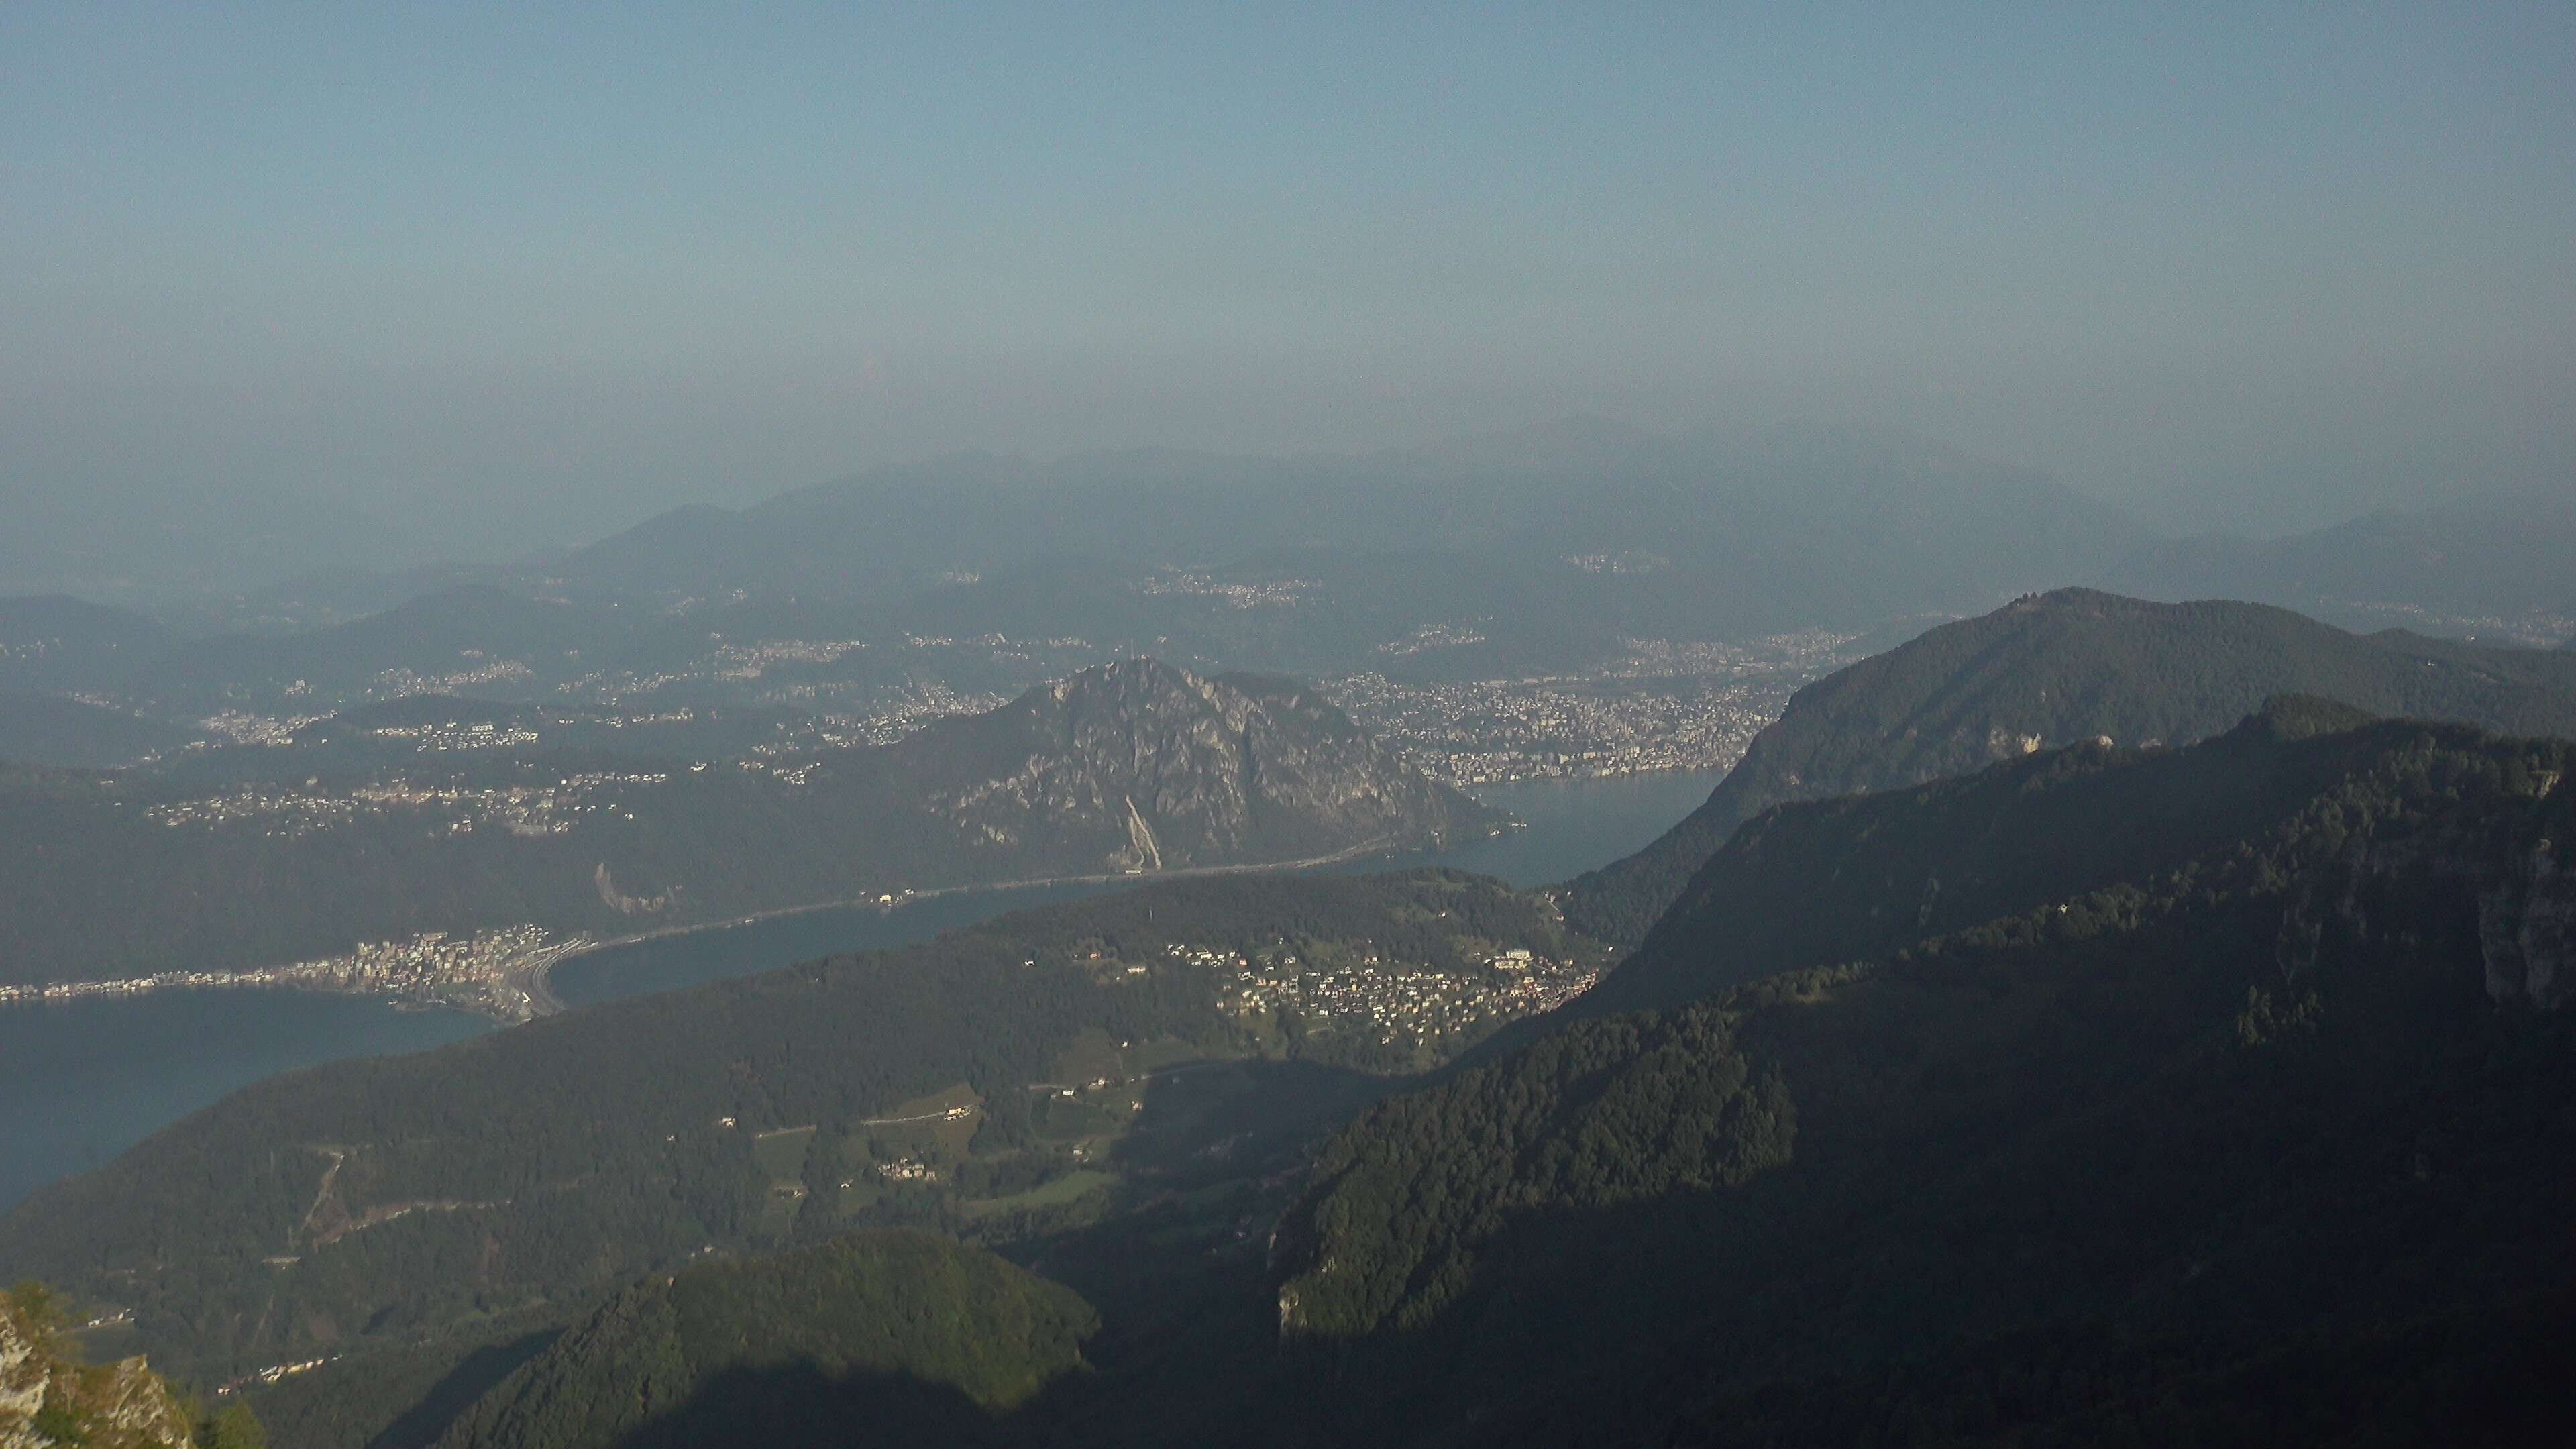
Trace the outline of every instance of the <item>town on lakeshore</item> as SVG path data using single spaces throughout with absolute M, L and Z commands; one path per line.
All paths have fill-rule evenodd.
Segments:
M 507 1022 L 523 1021 L 561 1009 L 546 983 L 546 973 L 555 963 L 598 944 L 588 935 L 557 936 L 535 925 L 519 925 L 458 936 L 443 932 L 425 933 L 401 942 L 361 943 L 348 953 L 274 967 L 164 972 L 141 978 L 0 986 L 0 1005 L 132 995 L 167 989 L 273 987 L 388 997 L 410 1005 L 447 1007 Z

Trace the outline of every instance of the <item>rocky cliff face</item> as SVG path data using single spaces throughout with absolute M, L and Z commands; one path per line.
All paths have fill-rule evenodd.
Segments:
M 2462 947 L 2474 949 L 2490 999 L 2554 1010 L 2576 999 L 2576 871 L 2568 858 L 2567 806 L 2555 770 L 2526 771 L 2516 791 L 2534 803 L 2536 818 L 2498 840 L 2495 830 L 2432 829 L 2424 836 L 2382 840 L 2350 837 L 2335 860 L 2292 888 L 2285 904 L 2276 954 L 2284 982 L 2295 985 L 2338 945 L 2390 939 L 2419 943 L 2427 923 L 2461 920 Z M 2473 942 L 2467 922 L 2469 901 L 2474 901 Z
M 36 1348 L 15 1312 L 0 1306 L 0 1444 L 14 1447 L 23 1441 L 27 1425 L 43 1406 L 50 1377 L 49 1366 L 37 1357 Z
M 1487 828 L 1487 815 L 1472 800 L 1429 781 L 1386 751 L 1334 708 L 1292 681 L 1246 676 L 1205 678 L 1149 658 L 1093 669 L 1025 695 L 1000 711 L 923 733 L 895 748 L 895 775 L 932 815 L 949 820 L 968 841 L 995 854 L 1036 853 L 1072 869 L 1133 873 L 1297 859 L 1377 848 L 1437 843 Z
M 6 1293 L 0 1293 L 0 1449 L 50 1449 L 57 1445 L 80 1445 L 92 1449 L 141 1449 L 154 1445 L 178 1449 L 193 1442 L 188 1419 L 167 1387 L 139 1356 L 104 1366 L 84 1367 L 70 1360 L 38 1313 Z
M 2576 994 L 2576 872 L 2563 864 L 2553 843 L 2543 839 L 2524 858 L 2522 868 L 2493 883 L 2480 897 L 2480 930 L 2489 994 L 2499 1000 L 2524 1000 L 2545 1008 L 2561 1006 Z

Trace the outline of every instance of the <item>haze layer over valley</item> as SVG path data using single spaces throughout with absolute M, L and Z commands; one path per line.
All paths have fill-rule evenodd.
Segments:
M 2576 8 L 2511 0 L 2471 7 L 572 7 L 190 6 L 0 8 L 0 1449 L 1113 1449 L 1157 1445 L 1779 1449 L 2564 1445 L 2576 1402 Z

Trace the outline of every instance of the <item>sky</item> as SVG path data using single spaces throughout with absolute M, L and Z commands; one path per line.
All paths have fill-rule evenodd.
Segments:
M 1797 420 L 1907 427 L 1978 454 L 2044 468 L 2164 529 L 2274 532 L 2453 497 L 2576 484 L 2576 5 L 1336 6 L 21 5 L 0 6 L 0 502 L 30 533 L 103 509 L 128 519 L 281 509 L 389 521 L 385 549 L 487 555 L 595 537 L 679 502 L 742 503 L 881 463 L 973 448 L 1040 454 L 1151 444 L 1265 453 L 1368 451 L 1584 411 L 1667 430 Z

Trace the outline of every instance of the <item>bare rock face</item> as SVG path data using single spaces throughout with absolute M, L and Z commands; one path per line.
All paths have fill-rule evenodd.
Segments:
M 28 1426 L 43 1405 L 51 1375 L 21 1317 L 0 1298 L 0 1445 L 7 1449 L 36 1442 Z
M 2488 993 L 2497 1000 L 2521 1000 L 2543 1008 L 2556 1008 L 2576 994 L 2576 872 L 2560 864 L 2553 842 L 2543 839 L 2524 857 L 2521 866 L 2480 892 L 2479 929 Z
M 124 1446 L 183 1445 L 190 1442 L 190 1430 L 185 1415 L 164 1382 L 139 1355 L 102 1368 L 80 1371 L 78 1390 L 71 1396 L 77 1412 L 87 1421 L 87 1443 L 97 1449 L 120 1449 Z
M 1371 739 L 1334 708 L 1292 681 L 1244 676 L 1209 679 L 1149 658 L 1088 670 L 949 730 L 926 732 L 896 749 L 909 757 L 905 778 L 932 814 L 951 821 L 967 841 L 990 851 L 1037 854 L 1068 868 L 1116 874 L 1285 861 L 1443 842 L 1484 826 L 1484 814 L 1473 802 L 1426 779 Z
M 2330 941 L 2357 941 L 2408 933 L 2407 922 L 2423 914 L 2397 903 L 2394 922 L 2373 919 L 2393 903 L 2468 896 L 2475 904 L 2475 941 L 2486 993 L 2494 1001 L 2554 1009 L 2576 1000 L 2576 868 L 2567 860 L 2566 831 L 2540 835 L 2526 826 L 2500 840 L 2473 830 L 2437 830 L 2381 841 L 2354 835 L 2335 860 L 2292 888 L 2284 908 L 2276 952 L 2284 982 L 2295 983 L 2315 968 Z M 2531 798 L 2548 803 L 2561 783 L 2555 771 L 2526 771 Z
M 187 1417 L 166 1385 L 139 1356 L 106 1366 L 83 1367 L 65 1357 L 37 1316 L 6 1293 L 0 1293 L 0 1449 L 46 1449 L 75 1443 L 91 1449 L 142 1449 L 148 1445 L 185 1446 L 193 1441 Z

